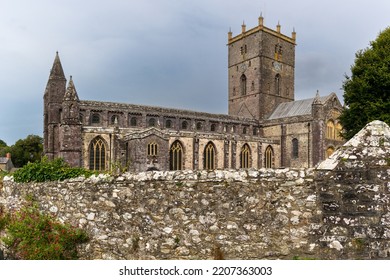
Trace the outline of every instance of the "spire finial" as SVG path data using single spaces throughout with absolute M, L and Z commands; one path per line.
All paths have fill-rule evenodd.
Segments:
M 278 21 L 277 28 L 277 32 L 280 33 L 281 31 L 281 27 L 279 19 Z
M 229 27 L 228 38 L 228 40 L 231 40 L 232 38 L 232 32 L 231 27 Z
M 259 26 L 263 26 L 264 22 L 264 19 L 262 15 L 262 11 L 259 18 L 258 17 L 258 22 Z
M 295 26 L 293 29 L 292 36 L 292 38 L 295 42 L 296 38 L 296 35 Z
M 245 21 L 243 21 L 242 28 L 242 33 L 245 33 L 246 32 L 246 28 Z

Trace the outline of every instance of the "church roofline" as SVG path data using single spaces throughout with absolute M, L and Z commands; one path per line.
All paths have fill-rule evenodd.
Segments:
M 259 22 L 258 26 L 255 27 L 247 31 L 246 32 L 246 27 L 245 23 L 243 23 L 242 28 L 242 32 L 238 35 L 234 37 L 233 36 L 231 30 L 229 30 L 228 35 L 228 44 L 226 45 L 229 45 L 240 40 L 244 38 L 260 31 L 262 31 L 275 36 L 279 38 L 295 45 L 296 45 L 296 35 L 295 28 L 293 31 L 291 37 L 285 35 L 280 32 L 281 28 L 280 24 L 278 23 L 276 31 L 263 25 L 263 18 L 261 15 L 259 18 Z
M 105 110 L 120 111 L 125 110 L 130 112 L 128 113 L 143 113 L 155 115 L 161 114 L 174 117 L 176 115 L 185 118 L 201 119 L 206 118 L 217 121 L 220 120 L 240 123 L 247 122 L 252 125 L 254 124 L 258 125 L 258 121 L 254 119 L 247 118 L 236 116 L 232 116 L 225 114 L 215 114 L 204 112 L 195 111 L 182 109 L 170 108 L 155 106 L 133 104 L 112 102 L 81 100 L 80 103 L 80 109 L 85 109 L 82 107 L 90 108 L 92 111 L 94 106 L 100 111 Z

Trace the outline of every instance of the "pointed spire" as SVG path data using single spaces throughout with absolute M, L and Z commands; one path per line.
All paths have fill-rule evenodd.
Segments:
M 55 60 L 54 60 L 52 68 L 50 72 L 50 76 L 49 79 L 65 79 L 65 77 L 61 62 L 59 57 L 58 50 L 56 53 Z
M 79 101 L 78 95 L 73 82 L 72 76 L 70 76 L 70 80 L 69 80 L 67 89 L 64 96 L 64 101 Z
M 280 33 L 281 31 L 281 26 L 279 21 L 278 20 L 277 28 L 277 32 Z

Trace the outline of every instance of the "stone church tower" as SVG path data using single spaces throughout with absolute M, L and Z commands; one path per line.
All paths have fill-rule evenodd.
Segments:
M 58 157 L 61 157 L 72 166 L 81 166 L 82 125 L 81 124 L 80 117 L 79 99 L 71 76 L 67 89 L 66 86 L 66 80 L 59 56 L 57 51 L 54 61 L 44 95 L 44 154 L 51 160 Z
M 51 69 L 48 81 L 45 91 L 44 96 L 44 143 L 45 155 L 51 160 L 55 158 L 59 154 L 60 148 L 59 129 L 61 120 L 61 116 L 62 104 L 64 97 L 66 89 L 66 80 L 59 56 L 57 51 L 54 61 L 53 65 Z
M 229 115 L 246 117 L 259 120 L 260 121 L 266 119 L 278 105 L 285 102 L 294 101 L 294 80 L 296 33 L 294 31 L 291 37 L 282 34 L 280 25 L 278 23 L 276 31 L 268 28 L 263 25 L 263 17 L 259 16 L 258 26 L 247 31 L 244 23 L 242 26 L 242 33 L 234 37 L 232 36 L 232 32 L 228 32 L 228 77 L 229 85 L 228 102 L 229 106 L 228 111 Z

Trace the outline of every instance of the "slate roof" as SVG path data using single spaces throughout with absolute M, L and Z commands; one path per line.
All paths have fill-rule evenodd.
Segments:
M 6 157 L 0 157 L 0 164 L 6 164 L 7 163 L 9 159 Z
M 284 118 L 299 116 L 306 115 L 311 115 L 312 109 L 312 104 L 315 99 L 316 98 L 309 98 L 311 99 L 307 99 L 289 102 L 282 103 L 278 105 L 278 106 L 270 116 L 268 119 L 270 120 Z M 329 94 L 331 95 L 320 97 L 318 97 L 320 102 L 323 104 L 334 94 Z

